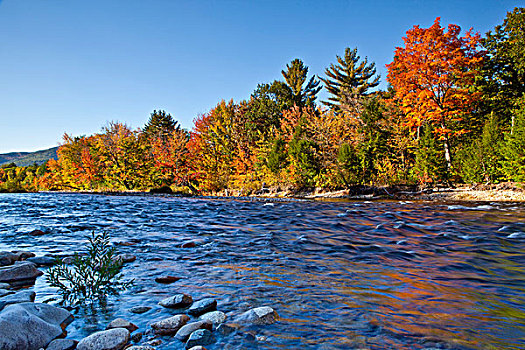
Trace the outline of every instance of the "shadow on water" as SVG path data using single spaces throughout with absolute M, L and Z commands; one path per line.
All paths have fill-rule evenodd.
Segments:
M 120 252 L 136 254 L 137 260 L 125 267 L 124 274 L 136 279 L 135 286 L 110 302 L 105 310 L 78 311 L 76 321 L 68 327 L 69 337 L 78 339 L 102 328 L 114 317 L 124 317 L 144 330 L 153 322 L 176 313 L 157 305 L 158 301 L 176 292 L 185 292 L 197 299 L 208 296 L 215 297 L 230 319 L 249 308 L 266 305 L 272 306 L 280 315 L 280 323 L 246 330 L 257 332 L 258 340 L 250 340 L 241 335 L 222 337 L 207 349 L 255 348 L 260 349 L 418 349 L 431 348 L 454 349 L 524 349 L 525 343 L 525 207 L 515 205 L 448 205 L 420 202 L 341 202 L 277 201 L 183 198 L 156 196 L 137 197 L 61 194 L 1 194 L 0 199 L 0 250 L 27 249 L 40 255 L 73 253 L 84 243 L 84 235 L 93 231 L 108 230 L 118 247 Z M 41 277 L 35 286 L 38 302 L 52 297 L 57 294 Z M 183 278 L 170 285 L 160 285 L 153 281 L 160 274 L 172 274 Z M 151 310 L 140 316 L 128 310 L 137 305 L 151 306 Z M 178 341 L 167 338 L 159 349 L 183 347 Z M 27 232 L 41 227 L 50 231 L 46 236 L 30 237 Z M 181 249 L 181 243 L 195 240 L 196 248 Z

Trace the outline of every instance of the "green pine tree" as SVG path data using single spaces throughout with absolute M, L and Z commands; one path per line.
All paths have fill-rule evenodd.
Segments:
M 292 92 L 292 99 L 293 103 L 301 108 L 305 106 L 313 106 L 317 95 L 323 86 L 319 86 L 320 81 L 315 79 L 315 76 L 311 77 L 305 87 L 304 85 L 306 81 L 309 68 L 299 59 L 295 59 L 289 64 L 287 64 L 286 69 L 281 71 L 286 83 Z
M 434 183 L 448 181 L 449 176 L 443 148 L 440 142 L 436 141 L 435 136 L 432 129 L 427 125 L 423 130 L 416 153 L 415 170 L 416 173 L 422 183 L 432 182 Z
M 356 100 L 365 95 L 369 89 L 373 88 L 379 85 L 380 76 L 376 76 L 375 62 L 369 64 L 367 58 L 360 62 L 360 56 L 357 55 L 357 48 L 351 49 L 346 47 L 344 57 L 336 56 L 337 64 L 332 64 L 325 70 L 326 78 L 321 78 L 330 95 L 328 101 L 323 101 L 323 104 L 337 111 L 339 111 L 356 103 Z
M 155 110 L 151 113 L 150 118 L 143 129 L 143 135 L 148 138 L 157 138 L 159 137 L 165 139 L 171 135 L 175 130 L 180 129 L 180 126 L 177 121 L 175 121 L 171 115 L 166 113 L 164 110 Z
M 506 134 L 505 142 L 502 147 L 502 152 L 504 159 L 502 162 L 503 173 L 511 180 L 521 182 L 525 182 L 525 97 L 520 100 L 520 108 L 515 111 L 515 122 L 514 131 Z

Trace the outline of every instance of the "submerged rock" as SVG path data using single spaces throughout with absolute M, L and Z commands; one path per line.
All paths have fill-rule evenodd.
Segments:
M 41 236 L 46 234 L 47 233 L 39 229 L 35 229 L 35 230 L 29 232 L 28 234 L 32 236 Z
M 47 350 L 73 350 L 77 347 L 78 341 L 70 339 L 55 339 L 50 343 L 46 349 Z
M 5 306 L 13 304 L 17 304 L 29 302 L 29 303 L 34 302 L 36 294 L 34 291 L 28 291 L 24 290 L 26 291 L 21 291 L 14 294 L 7 295 L 3 297 L 0 298 L 0 312 Z
M 29 262 L 23 262 L 8 266 L 0 267 L 0 282 L 4 282 L 8 283 L 13 286 L 21 286 L 25 285 L 34 284 L 37 277 L 38 277 L 44 274 L 36 268 L 36 264 Z
M 72 321 L 73 317 L 67 310 L 55 307 L 50 305 L 37 303 L 24 303 L 6 306 L 0 313 L 0 349 L 5 350 L 37 350 L 41 348 L 45 348 L 50 342 L 56 338 L 64 335 L 63 329 Z
M 187 340 L 190 335 L 194 332 L 199 329 L 207 329 L 211 331 L 213 326 L 212 322 L 208 320 L 203 320 L 201 321 L 193 322 L 185 325 L 179 329 L 175 335 L 175 338 L 183 342 Z
M 160 305 L 167 308 L 171 308 L 178 309 L 187 307 L 191 305 L 192 305 L 193 301 L 192 297 L 189 295 L 183 293 L 179 293 L 171 297 L 164 299 L 158 303 Z
M 192 305 L 188 311 L 188 315 L 189 314 L 193 316 L 199 316 L 205 313 L 216 310 L 217 305 L 217 301 L 215 299 L 211 298 L 205 298 L 196 302 Z
M 136 256 L 132 254 L 121 254 L 117 256 L 116 256 L 115 260 L 123 264 L 124 263 L 128 263 L 132 262 L 136 260 Z
M 155 282 L 164 284 L 168 284 L 173 283 L 181 279 L 179 278 L 181 277 L 169 276 L 160 276 L 155 278 Z
M 152 324 L 151 326 L 156 334 L 161 335 L 171 335 L 175 334 L 178 330 L 188 322 L 190 318 L 186 315 L 180 314 L 159 321 Z
M 190 242 L 186 242 L 181 245 L 181 248 L 192 248 L 196 247 L 196 243 L 191 241 Z
M 217 327 L 216 331 L 220 334 L 224 336 L 230 335 L 238 330 L 238 325 L 236 324 L 228 324 L 222 323 Z
M 83 339 L 79 342 L 77 346 L 77 350 L 119 350 L 123 349 L 129 340 L 130 334 L 128 330 L 124 328 L 117 328 L 113 329 L 97 332 Z
M 39 257 L 32 257 L 27 259 L 27 261 L 34 263 L 38 266 L 52 266 L 56 264 L 57 263 L 57 259 L 53 257 L 47 256 L 43 256 Z
M 211 344 L 216 341 L 212 333 L 212 332 L 206 329 L 200 329 L 195 331 L 190 335 L 185 347 L 187 348 L 185 349 L 190 349 L 196 346 L 201 345 L 206 345 Z
M 276 322 L 278 318 L 278 314 L 270 307 L 264 306 L 266 307 L 260 307 L 251 309 L 247 311 L 238 317 L 237 320 L 239 322 L 249 323 L 257 325 L 263 325 L 272 324 Z
M 5 289 L 0 289 L 0 298 L 2 297 L 13 293 L 12 291 Z
M 138 329 L 138 327 L 132 323 L 122 318 L 117 318 L 109 323 L 106 328 L 107 329 L 122 328 L 126 329 L 131 333 Z
M 9 289 L 10 287 L 11 286 L 7 283 L 0 283 L 0 289 Z
M 200 316 L 198 320 L 207 320 L 211 321 L 214 325 L 215 326 L 217 326 L 222 323 L 227 319 L 227 315 L 224 313 L 220 311 L 211 311 Z
M 188 350 L 208 350 L 204 347 L 199 345 L 200 346 L 195 346 Z
M 151 307 L 145 306 L 136 306 L 138 307 L 133 307 L 128 310 L 131 312 L 137 314 L 141 314 L 149 311 L 150 309 L 151 311 Z
M 146 345 L 136 345 L 126 348 L 126 350 L 154 350 L 156 349 L 152 346 Z

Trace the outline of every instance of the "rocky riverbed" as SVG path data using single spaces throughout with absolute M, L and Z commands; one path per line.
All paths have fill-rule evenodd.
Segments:
M 181 349 L 196 350 L 206 350 L 205 346 L 214 343 L 216 335 L 225 336 L 235 333 L 243 333 L 243 326 L 269 325 L 277 322 L 279 318 L 277 312 L 268 305 L 251 309 L 239 314 L 231 321 L 224 312 L 217 310 L 218 302 L 212 298 L 206 298 L 194 301 L 189 294 L 179 293 L 159 301 L 158 305 L 176 311 L 176 315 L 151 323 L 147 329 L 143 329 L 122 318 L 116 318 L 107 324 L 106 330 L 95 332 L 79 341 L 67 338 L 67 326 L 75 320 L 69 309 L 42 303 L 35 303 L 36 292 L 28 290 L 44 273 L 37 267 L 48 266 L 58 263 L 57 257 L 46 256 L 36 257 L 33 253 L 25 251 L 0 251 L 0 349 L 5 350 L 119 350 L 123 349 L 134 350 L 154 350 L 163 343 L 165 336 L 179 340 Z M 141 314 L 149 311 L 153 307 L 144 305 L 129 309 L 132 313 Z M 136 257 L 130 254 L 117 256 L 117 260 L 125 263 L 135 261 Z M 162 276 L 157 278 L 157 282 L 167 284 L 177 281 L 173 276 Z M 244 335 L 255 340 L 256 336 L 253 330 Z

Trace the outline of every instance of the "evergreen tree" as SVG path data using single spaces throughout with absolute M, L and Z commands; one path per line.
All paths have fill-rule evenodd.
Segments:
M 360 175 L 359 177 L 360 169 L 360 163 L 358 155 L 353 146 L 347 143 L 343 143 L 339 149 L 337 156 L 338 166 L 340 170 L 343 183 L 347 186 L 350 184 L 354 184 L 360 182 Z
M 166 140 L 175 130 L 179 130 L 180 126 L 177 121 L 175 121 L 171 115 L 166 113 L 164 110 L 155 110 L 151 113 L 150 118 L 143 129 L 143 135 L 149 139 L 156 138 L 160 138 Z
M 330 94 L 329 100 L 322 103 L 337 111 L 354 104 L 359 97 L 366 95 L 369 89 L 378 86 L 380 77 L 376 75 L 375 63 L 368 63 L 367 57 L 362 61 L 360 61 L 360 56 L 357 55 L 357 48 L 351 49 L 346 47 L 344 57 L 336 56 L 337 64 L 332 64 L 325 70 L 326 78 L 321 78 Z
M 423 130 L 416 153 L 415 171 L 419 179 L 420 183 L 424 184 L 437 182 L 448 181 L 449 174 L 448 173 L 446 164 L 444 150 L 437 144 L 433 131 L 429 125 L 426 125 Z
M 521 108 L 515 112 L 515 125 L 513 133 L 507 133 L 505 141 L 502 148 L 502 151 L 504 158 L 502 165 L 504 173 L 509 179 L 514 181 L 525 182 L 525 97 L 519 101 Z
M 285 141 L 281 138 L 276 138 L 273 143 L 269 155 L 268 153 L 267 163 L 268 167 L 274 174 L 278 174 L 281 169 L 285 168 L 288 164 L 286 149 L 286 145 Z
M 305 106 L 313 106 L 317 95 L 323 86 L 319 86 L 320 81 L 315 79 L 315 76 L 311 77 L 307 84 L 303 87 L 307 79 L 308 69 L 300 59 L 294 59 L 291 63 L 286 65 L 286 70 L 282 70 L 281 72 L 288 86 L 292 92 L 292 99 L 293 103 L 301 108 Z

